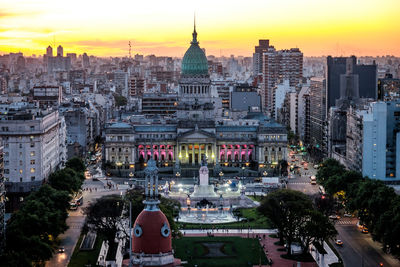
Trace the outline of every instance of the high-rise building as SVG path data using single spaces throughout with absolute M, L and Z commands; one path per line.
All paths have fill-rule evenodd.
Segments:
M 83 68 L 89 68 L 90 66 L 90 61 L 89 57 L 85 52 L 82 56 L 82 64 Z
M 259 40 L 259 45 L 257 46 L 255 46 L 255 53 L 253 53 L 253 73 L 254 75 L 258 75 L 262 73 L 263 67 L 263 53 L 267 52 L 269 47 L 269 40 Z
M 63 48 L 60 44 L 57 48 L 57 56 L 59 57 L 63 57 Z
M 263 103 L 266 111 L 269 113 L 273 112 L 274 105 L 273 104 L 275 91 L 275 86 L 279 80 L 288 79 L 290 86 L 296 86 L 300 82 L 302 78 L 303 60 L 303 55 L 298 48 L 294 48 L 287 50 L 281 50 L 277 51 L 274 47 L 269 47 L 267 51 L 263 53 L 263 73 L 262 71 L 263 77 L 262 81 Z
M 350 58 L 342 57 L 335 57 L 327 56 L 327 69 L 326 73 L 327 89 L 327 97 L 326 114 L 328 114 L 330 108 L 336 105 L 336 100 L 340 98 L 341 75 L 345 75 L 347 70 L 346 63 L 352 67 L 352 74 L 353 74 L 358 76 L 358 86 L 359 90 L 358 94 L 360 98 L 368 98 L 377 99 L 378 95 L 377 88 L 377 67 L 375 64 L 371 65 L 360 65 L 356 63 L 356 56 L 351 56 Z
M 326 100 L 326 86 L 324 78 L 311 78 L 310 83 L 309 95 L 310 101 L 310 143 L 316 156 L 322 156 L 323 152 L 325 149 L 325 138 L 324 140 L 325 132 L 325 126 L 326 116 L 325 112 Z
M 53 55 L 53 50 L 51 46 L 48 46 L 46 50 L 46 56 L 48 57 L 52 57 Z

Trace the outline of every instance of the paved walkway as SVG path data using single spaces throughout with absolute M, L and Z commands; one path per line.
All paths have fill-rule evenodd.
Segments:
M 326 242 L 324 242 L 323 245 L 324 248 L 327 253 L 328 254 L 322 254 L 318 253 L 317 249 L 313 246 L 311 250 L 311 254 L 316 262 L 318 263 L 318 266 L 323 267 L 329 267 L 330 264 L 339 262 L 339 259 Z
M 188 236 L 207 236 L 207 232 L 210 232 L 214 234 L 214 236 L 240 236 L 244 238 L 254 238 L 261 237 L 260 244 L 262 246 L 267 257 L 268 258 L 272 259 L 273 263 L 272 266 L 283 267 L 318 267 L 317 263 L 313 262 L 307 262 L 297 263 L 296 261 L 285 259 L 279 256 L 287 253 L 284 251 L 278 251 L 279 248 L 283 248 L 283 246 L 278 246 L 274 244 L 280 239 L 269 237 L 269 234 L 276 233 L 276 230 L 266 229 L 256 229 L 248 231 L 247 229 L 242 231 L 239 229 L 228 229 L 223 230 L 219 229 L 218 231 L 216 230 L 185 230 L 181 232 Z M 270 265 L 262 265 L 265 267 Z M 259 266 L 258 264 L 254 266 Z

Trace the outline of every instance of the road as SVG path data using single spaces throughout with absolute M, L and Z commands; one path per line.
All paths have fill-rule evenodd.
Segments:
M 83 213 L 83 209 L 89 204 L 99 197 L 106 195 L 116 194 L 120 194 L 122 190 L 117 190 L 113 189 L 111 190 L 103 188 L 107 181 L 101 178 L 100 181 L 93 181 L 90 179 L 86 179 L 82 187 L 83 189 L 90 188 L 93 190 L 83 190 L 83 205 L 75 211 L 69 211 L 69 216 L 66 221 L 68 226 L 68 230 L 59 236 L 60 242 L 60 246 L 65 248 L 65 253 L 55 253 L 50 261 L 46 262 L 46 267 L 60 267 L 67 266 L 70 260 L 75 247 L 79 238 L 86 217 Z
M 378 264 L 383 263 L 383 266 L 392 266 L 390 267 L 400 266 L 400 262 L 394 259 L 389 255 L 383 253 L 381 249 L 381 244 L 372 240 L 370 234 L 364 234 L 360 232 L 355 224 L 357 220 L 355 218 L 353 224 L 344 224 L 336 223 L 335 226 L 338 232 L 338 239 L 342 240 L 344 244 L 343 247 L 336 246 L 336 248 L 342 258 L 344 262 L 344 267 L 350 267 L 357 266 L 364 267 L 362 266 L 368 267 L 381 266 Z
M 289 171 L 288 188 L 293 190 L 300 191 L 308 195 L 313 195 L 318 193 L 319 191 L 319 186 L 317 185 L 311 185 L 310 180 L 310 176 L 312 175 L 316 175 L 317 171 L 317 170 L 313 168 L 312 164 L 310 163 L 307 164 L 307 170 L 305 170 L 304 165 L 300 164 L 302 160 L 302 156 L 298 154 L 294 154 L 295 160 L 297 161 L 293 162 L 290 156 L 288 156 L 288 163 L 294 165 L 299 166 L 299 174 L 294 174 L 290 172 Z

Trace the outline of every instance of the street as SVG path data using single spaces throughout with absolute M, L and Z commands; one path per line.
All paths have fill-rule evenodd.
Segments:
M 83 213 L 83 209 L 96 199 L 100 197 L 105 195 L 120 194 L 121 190 L 110 189 L 105 189 L 104 186 L 108 180 L 102 179 L 98 181 L 92 181 L 92 179 L 86 179 L 82 185 L 82 189 L 91 188 L 92 190 L 83 190 L 83 205 L 75 211 L 69 211 L 69 216 L 66 221 L 68 227 L 67 231 L 59 236 L 60 242 L 60 246 L 65 248 L 65 253 L 57 253 L 57 251 L 54 253 L 52 259 L 46 263 L 46 267 L 60 267 L 67 266 L 70 260 L 76 245 L 78 246 L 81 244 L 77 244 L 81 231 L 85 221 L 85 217 L 86 217 Z M 89 169 L 92 174 L 93 170 L 89 167 Z M 97 188 L 97 190 L 93 190 L 93 189 Z
M 355 224 L 344 224 L 336 223 L 335 227 L 336 227 L 338 234 L 337 238 L 343 241 L 343 248 L 335 245 L 337 250 L 341 256 L 344 262 L 344 267 L 350 267 L 357 266 L 364 267 L 362 266 L 368 267 L 381 266 L 378 264 L 383 263 L 383 266 L 400 266 L 400 263 L 389 255 L 382 252 L 381 247 L 381 243 L 373 241 L 370 234 L 364 234 L 359 230 Z

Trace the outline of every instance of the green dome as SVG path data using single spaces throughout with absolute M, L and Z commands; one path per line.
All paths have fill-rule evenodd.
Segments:
M 197 35 L 196 30 L 194 30 L 193 35 L 193 39 L 189 48 L 186 52 L 184 56 L 182 61 L 181 72 L 184 75 L 208 75 L 208 62 L 206 56 L 204 52 L 199 46 L 199 44 L 197 40 Z

